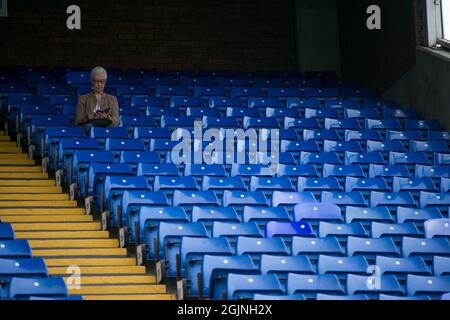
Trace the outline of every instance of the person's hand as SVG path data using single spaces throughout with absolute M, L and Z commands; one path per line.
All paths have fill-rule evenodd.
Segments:
M 96 115 L 95 112 L 92 112 L 88 114 L 87 117 L 88 120 L 93 120 L 94 119 Z
M 97 118 L 100 119 L 109 119 L 110 121 L 111 117 L 108 112 L 102 111 L 98 111 L 97 114 Z

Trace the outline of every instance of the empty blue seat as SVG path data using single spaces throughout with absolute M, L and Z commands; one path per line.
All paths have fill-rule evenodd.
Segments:
M 225 190 L 223 196 L 223 206 L 226 207 L 231 206 L 235 208 L 239 212 L 243 212 L 243 207 L 248 205 L 255 206 L 260 206 L 267 207 L 269 203 L 265 195 L 262 191 L 247 192 L 241 191 L 231 191 Z
M 163 191 L 167 194 L 173 194 L 174 190 L 192 190 L 196 191 L 200 190 L 200 189 L 195 180 L 192 176 L 174 177 L 160 176 L 156 176 L 154 181 L 153 190 L 156 191 Z
M 423 140 L 423 138 L 419 131 L 413 130 L 415 131 L 395 131 L 389 130 L 387 131 L 386 132 L 386 141 L 402 141 L 406 144 L 404 145 L 409 144 L 410 139 L 411 140 Z
M 206 86 L 205 87 L 203 82 L 201 85 L 198 84 L 193 87 L 193 97 L 215 97 L 213 96 L 222 97 L 226 97 L 227 93 L 226 88 L 222 87 Z
M 443 238 L 427 239 L 423 239 L 407 237 L 404 237 L 402 241 L 402 251 L 404 257 L 416 256 L 420 256 L 427 260 L 431 260 L 431 258 L 436 255 L 450 256 L 450 247 L 447 239 Z
M 260 264 L 262 254 L 281 255 L 289 255 L 289 251 L 284 242 L 281 238 L 259 238 L 245 237 L 241 236 L 237 238 L 236 249 L 236 255 L 249 255 L 258 267 Z
M 10 299 L 20 300 L 29 298 L 30 296 L 64 298 L 68 296 L 68 290 L 64 281 L 63 277 L 51 277 L 49 278 L 12 278 L 9 287 L 7 295 Z
M 423 178 L 417 178 L 409 179 L 411 178 L 394 177 L 393 182 L 393 192 L 410 192 L 414 196 L 418 196 L 420 191 L 429 191 L 433 192 L 438 191 L 434 183 L 431 179 L 427 177 Z
M 245 107 L 245 104 L 237 97 L 230 97 L 232 98 L 224 97 L 210 97 L 209 100 L 209 107 L 214 108 L 216 107 L 221 109 L 225 109 L 229 107 L 233 108 L 236 107 L 241 107 L 241 108 Z
M 27 240 L 5 240 L 1 239 L 0 242 L 0 258 L 4 258 L 8 259 L 15 258 L 30 258 L 32 255 L 31 248 Z
M 231 177 L 222 177 L 210 176 L 204 175 L 202 182 L 202 190 L 206 191 L 208 190 L 212 190 L 216 192 L 216 194 L 222 196 L 224 191 L 226 190 L 247 191 L 247 188 L 242 178 L 237 176 Z
M 256 128 L 272 128 L 277 129 L 281 128 L 279 123 L 277 119 L 272 117 L 273 118 L 252 118 L 245 116 L 244 115 L 243 124 L 243 129 Z M 284 128 L 287 129 L 289 128 Z
M 389 152 L 389 164 L 391 165 L 395 165 L 402 164 L 410 166 L 412 169 L 416 164 L 423 165 L 431 165 L 431 161 L 428 158 L 424 152 L 407 153 Z
M 341 139 L 336 131 L 332 130 L 312 130 L 307 129 L 303 130 L 303 139 L 304 141 L 313 140 L 319 141 L 328 140 L 340 141 Z
M 263 177 L 252 177 L 250 181 L 250 191 L 262 191 L 271 193 L 276 190 L 283 191 L 295 191 L 294 187 L 289 178 L 287 177 L 273 177 L 269 178 Z
M 362 144 L 367 145 L 367 140 L 374 141 L 383 141 L 383 139 L 381 135 L 378 131 L 374 130 L 361 131 L 345 130 L 344 137 L 345 137 L 345 141 L 354 141 L 352 140 L 360 141 Z
M 122 217 L 120 221 L 120 216 L 122 213 L 121 203 L 122 199 L 122 195 L 125 190 L 133 190 L 150 191 L 150 187 L 144 177 L 140 176 L 106 176 L 103 186 L 103 190 L 100 194 L 100 199 L 97 199 L 97 208 L 98 206 L 102 212 L 105 207 L 111 212 L 113 226 L 119 225 L 121 226 L 126 224 L 126 217 Z
M 181 206 L 190 213 L 194 205 L 198 205 L 219 206 L 219 201 L 217 197 L 213 191 L 201 191 L 179 190 L 175 190 L 173 194 L 173 206 Z
M 338 165 L 341 164 L 341 160 L 340 160 L 338 155 L 336 152 L 318 153 L 301 152 L 300 157 L 300 164 L 303 165 L 312 164 L 316 165 L 329 164 L 334 164 Z
M 411 141 L 410 146 L 410 151 L 413 152 L 438 153 L 450 153 L 450 150 L 446 142 L 442 141 Z
M 300 88 L 294 88 L 292 87 L 288 88 L 280 87 L 276 87 L 271 85 L 268 89 L 268 97 L 286 98 L 293 97 L 293 98 L 302 96 L 302 92 L 301 92 Z
M 438 219 L 442 218 L 441 212 L 436 208 L 432 207 L 420 209 L 401 207 L 397 207 L 397 223 L 412 222 L 419 223 L 423 224 L 424 221 L 431 219 Z
M 281 151 L 284 152 L 298 153 L 301 152 L 311 152 L 315 153 L 320 152 L 320 149 L 316 141 L 311 140 L 302 142 L 294 141 L 290 141 L 282 140 L 281 143 Z
M 189 116 L 193 116 L 201 119 L 203 116 L 215 118 L 219 118 L 221 117 L 221 113 L 219 109 L 217 108 L 211 108 L 193 107 L 188 107 L 186 111 L 186 115 Z
M 390 152 L 406 152 L 406 150 L 402 142 L 398 141 L 383 142 L 381 141 L 367 141 L 367 152 L 380 152 L 386 154 Z
M 263 254 L 261 257 L 260 267 L 261 273 L 266 274 L 271 273 L 277 275 L 283 285 L 287 279 L 287 275 L 290 273 L 305 274 L 315 274 L 315 269 L 311 263 L 307 256 L 289 256 L 279 255 L 279 256 Z
M 323 177 L 337 177 L 338 179 L 339 180 L 343 182 L 345 179 L 345 177 L 365 178 L 366 176 L 361 166 L 357 165 L 340 165 L 328 164 L 324 164 L 322 173 Z
M 310 192 L 293 192 L 275 191 L 272 196 L 272 205 L 275 207 L 281 206 L 285 206 L 288 210 L 297 204 L 310 202 L 316 202 L 314 195 Z
M 268 108 L 283 108 L 284 106 L 280 99 L 276 98 L 268 98 L 254 97 L 250 97 L 248 100 L 248 107 L 251 108 L 265 109 Z
M 301 176 L 308 177 L 319 177 L 318 171 L 317 170 L 314 165 L 311 164 L 307 165 L 287 165 L 281 164 L 277 166 L 277 176 L 288 176 L 291 180 Z
M 357 141 L 333 141 L 325 140 L 324 143 L 324 152 L 338 152 L 343 153 L 349 151 L 349 152 L 353 152 L 362 153 L 363 151 L 361 146 L 359 142 Z
M 450 139 L 450 134 L 449 132 L 441 131 L 443 132 L 437 131 L 430 131 L 429 130 L 428 135 L 429 140 L 434 141 L 449 141 Z
M 301 275 L 292 273 L 288 275 L 287 286 L 287 294 L 304 294 L 307 298 L 311 298 L 315 297 L 319 293 L 323 293 L 339 295 L 345 295 L 345 290 L 339 281 L 336 275 L 332 274 L 326 275 Z
M 345 98 L 375 98 L 377 95 L 376 90 L 372 88 L 343 88 L 342 91 L 342 97 Z
M 269 107 L 265 109 L 265 116 L 268 117 L 285 118 L 283 117 L 299 118 L 300 116 L 298 109 L 286 108 L 273 108 Z
M 361 256 L 341 257 L 328 256 L 324 255 L 320 255 L 318 259 L 318 275 L 332 274 L 336 274 L 339 278 L 344 279 L 348 273 L 355 274 L 366 275 L 369 265 L 365 257 Z
M 292 255 L 307 255 L 310 259 L 317 260 L 319 255 L 324 254 L 322 255 L 343 256 L 344 254 L 344 250 L 337 239 L 338 238 L 333 237 L 321 238 L 297 237 L 293 237 L 292 244 Z
M 36 91 L 37 95 L 43 96 L 47 96 L 56 94 L 63 95 L 71 95 L 72 93 L 72 89 L 70 86 L 61 84 L 38 84 L 36 88 Z
M 219 164 L 212 164 L 208 165 L 198 164 L 186 164 L 184 172 L 185 176 L 191 176 L 198 177 L 209 176 L 226 177 L 227 175 L 223 166 Z
M 450 238 L 450 219 L 431 219 L 426 221 L 425 220 L 424 227 L 425 237 L 428 238 L 442 237 L 446 238 Z
M 392 239 L 388 237 L 384 238 L 372 238 L 372 239 L 357 237 L 349 237 L 347 240 L 347 256 L 363 255 L 368 259 L 373 260 L 376 256 L 380 256 L 399 257 L 401 254 L 399 250 Z
M 305 177 L 299 177 L 298 182 L 298 191 L 301 192 L 307 191 L 312 192 L 314 196 L 319 197 L 322 191 L 343 191 L 343 189 L 336 178 L 332 177 L 325 178 Z
M 59 142 L 58 150 L 58 154 L 57 165 L 56 169 L 61 169 L 63 168 L 67 170 L 67 176 L 70 177 L 72 176 L 72 171 L 71 164 L 72 166 L 73 153 L 77 150 L 87 150 L 94 151 L 101 150 L 101 147 L 95 139 L 87 138 L 61 138 Z
M 164 258 L 167 262 L 167 271 L 169 276 L 176 276 L 176 265 L 177 257 L 180 253 L 180 248 L 183 237 L 190 237 L 207 238 L 208 236 L 206 229 L 202 223 L 178 223 L 160 222 L 158 230 L 158 242 L 160 258 Z
M 227 107 L 226 110 L 226 117 L 242 118 L 244 117 L 257 118 L 261 117 L 261 112 L 257 109 L 251 109 L 244 107 Z
M 203 101 L 201 98 L 193 97 L 195 98 L 171 96 L 170 101 L 170 107 L 178 108 L 182 109 L 191 108 L 195 108 L 199 107 L 200 108 L 205 106 Z
M 399 131 L 403 129 L 399 121 L 396 119 L 379 120 L 375 119 L 366 119 L 365 122 L 365 130 L 399 130 Z
M 394 223 L 394 219 L 387 207 L 381 206 L 374 208 L 364 208 L 351 206 L 347 206 L 345 212 L 345 218 L 346 223 L 359 222 L 366 226 L 367 226 L 373 221 L 389 223 Z
M 131 151 L 121 151 L 120 154 L 119 162 L 122 163 L 128 163 L 133 169 L 137 169 L 137 165 L 138 163 L 142 163 L 159 164 L 160 162 L 160 157 L 158 153 L 156 152 L 151 152 Z
M 87 195 L 91 196 L 95 195 L 95 199 L 98 201 L 97 204 L 100 204 L 100 194 L 103 189 L 102 185 L 106 176 L 120 175 L 121 176 L 132 176 L 133 172 L 128 164 L 120 164 L 98 163 L 92 163 L 89 168 L 88 179 L 88 193 Z
M 450 275 L 450 259 L 449 257 L 445 257 L 435 256 L 433 260 L 433 274 L 436 276 L 446 276 Z
M 216 299 L 226 299 L 227 285 L 227 278 L 229 273 L 238 274 L 254 275 L 261 274 L 259 270 L 254 264 L 250 257 L 245 255 L 243 256 L 234 256 L 226 257 L 209 255 L 205 255 L 203 259 L 202 270 L 202 281 L 203 285 L 202 292 L 204 296 Z
M 347 277 L 347 293 L 352 295 L 357 294 L 365 294 L 369 296 L 369 298 L 378 298 L 378 295 L 383 293 L 385 294 L 400 295 L 404 295 L 405 291 L 402 287 L 394 275 L 386 275 L 378 277 L 372 277 L 349 274 Z
M 90 131 L 90 138 L 94 138 L 96 139 L 104 142 L 107 138 L 124 139 L 128 139 L 128 133 L 125 129 L 120 127 L 114 128 L 113 128 L 92 127 Z
M 320 221 L 318 231 L 319 237 L 323 238 L 333 236 L 331 237 L 336 237 L 339 239 L 345 239 L 350 236 L 361 237 L 369 237 L 366 231 L 361 223 L 355 222 L 345 224 L 327 223 L 329 222 Z
M 159 96 L 169 95 L 173 93 L 173 95 L 182 95 L 186 92 L 183 90 L 187 87 L 183 87 L 180 91 L 176 86 L 177 82 L 174 75 L 168 75 L 150 74 L 144 74 L 142 78 L 142 84 L 149 87 L 154 88 L 159 88 L 158 95 L 157 95 L 155 90 L 155 96 Z
M 358 300 L 368 300 L 370 299 L 366 296 L 368 295 L 361 295 L 341 296 L 324 294 L 317 294 L 316 299 L 317 300 L 325 300 L 329 301 L 340 300 L 342 301 L 347 300 L 351 301 Z
M 181 241 L 180 252 L 181 257 L 180 260 L 180 275 L 187 278 L 190 282 L 190 286 L 186 296 L 194 297 L 198 296 L 201 283 L 198 280 L 198 275 L 201 274 L 201 269 L 203 261 L 203 257 L 206 255 L 221 256 L 229 256 L 233 254 L 231 247 L 227 239 L 223 238 L 208 238 L 210 239 L 191 237 L 183 237 Z
M 435 166 L 439 166 L 450 165 L 450 154 L 436 153 L 435 152 L 434 159 L 434 164 Z
M 406 121 L 405 128 L 407 131 L 412 130 L 440 130 L 442 129 L 438 120 L 425 120 L 407 119 Z
M 310 98 L 304 99 L 297 97 L 287 98 L 287 107 L 290 108 L 302 108 L 300 109 L 309 108 L 321 108 L 321 101 L 315 98 Z
M 322 129 L 320 124 L 318 120 L 314 118 L 304 119 L 300 118 L 296 118 L 286 117 L 284 120 L 284 129 L 288 129 L 293 128 L 298 130 L 309 129 Z
M 189 96 L 189 92 L 187 87 L 183 86 L 162 85 L 157 85 L 155 89 L 155 97 L 162 97 L 162 98 L 174 96 Z
M 229 274 L 227 281 L 227 300 L 234 300 L 251 299 L 255 293 L 259 293 L 280 295 L 284 294 L 284 290 L 281 285 L 277 277 L 273 274 L 253 275 Z
M 215 221 L 230 222 L 239 223 L 240 219 L 236 211 L 233 207 L 225 207 L 203 206 L 194 206 L 192 209 L 192 222 L 202 222 L 209 231 L 212 227 L 212 226 Z
M 250 97 L 259 97 L 264 98 L 265 94 L 262 88 L 255 87 L 251 88 L 247 87 L 232 87 L 230 91 L 230 97 L 237 97 L 241 98 Z
M 417 208 L 417 203 L 409 192 L 391 193 L 372 191 L 370 195 L 370 203 L 372 207 L 387 206 L 391 210 L 396 210 L 397 206 L 410 207 Z
M 126 209 L 128 213 L 128 225 L 130 229 L 129 236 L 129 242 L 138 242 L 146 244 L 147 253 L 147 257 L 151 259 L 155 258 L 156 251 L 155 248 L 155 239 L 157 239 L 157 233 L 160 222 L 185 223 L 190 222 L 183 208 L 179 207 L 169 207 L 163 193 L 150 192 L 140 193 L 146 197 L 133 202 L 130 196 L 126 194 L 131 191 L 125 191 L 123 198 L 126 198 L 128 205 Z
M 416 165 L 415 170 L 415 177 L 418 178 L 426 177 L 435 178 L 446 177 L 450 177 L 450 165 L 439 166 L 435 167 L 430 166 Z
M 0 258 L 0 281 L 8 283 L 13 277 L 30 278 L 28 277 L 41 277 L 43 278 L 48 277 L 48 270 L 43 258 L 33 257 L 35 258 L 26 258 L 6 259 Z
M 424 295 L 424 294 L 435 298 L 440 298 L 444 294 L 450 291 L 450 276 L 422 276 L 409 274 L 406 283 L 407 293 L 409 296 Z
M 298 204 L 294 207 L 294 215 L 295 221 L 305 221 L 309 223 L 318 221 L 334 221 L 341 222 L 343 221 L 340 208 L 336 205 L 324 203 L 304 203 Z
M 155 123 L 153 117 L 149 116 L 128 116 L 122 115 L 121 118 L 121 126 L 126 128 L 130 134 L 131 133 L 132 133 L 134 129 L 134 127 L 155 127 Z
M 285 239 L 289 245 L 291 243 L 290 239 L 295 236 L 314 236 L 314 232 L 310 224 L 306 222 L 283 222 L 271 221 L 266 224 L 265 231 L 265 236 L 269 238 L 274 237 L 281 237 Z
M 272 301 L 276 300 L 287 301 L 292 300 L 296 301 L 301 300 L 305 300 L 307 299 L 303 296 L 305 295 L 276 295 L 258 294 L 254 294 L 253 299 L 253 300 L 258 301 L 262 301 L 267 300 Z
M 325 203 L 329 203 L 337 205 L 341 207 L 349 205 L 367 207 L 368 205 L 367 201 L 359 191 L 347 192 L 323 191 L 321 197 L 321 201 Z
M 444 194 L 428 192 L 421 191 L 420 194 L 420 200 L 419 200 L 421 209 L 422 208 L 432 207 L 436 207 L 445 212 L 449 210 L 448 209 L 450 205 L 450 193 L 444 193 Z
M 353 119 L 351 118 L 359 119 L 363 119 L 367 118 L 372 119 L 380 119 L 381 117 L 376 108 L 366 108 L 362 109 L 346 108 L 344 112 L 345 119 L 346 118 Z
M 310 98 L 314 97 L 321 98 L 326 98 L 335 97 L 339 96 L 338 89 L 336 88 L 312 88 L 306 87 L 304 93 L 306 98 Z
M 1 223 L 1 219 L 0 221 L 0 239 L 3 240 L 14 240 L 15 238 L 15 234 L 11 224 L 9 223 Z
M 263 227 L 265 226 L 265 224 L 271 221 L 288 222 L 291 220 L 289 215 L 287 211 L 284 207 L 270 207 L 248 206 L 244 206 L 242 217 L 243 222 L 254 222 L 258 224 L 258 226 Z
M 144 152 L 145 148 L 142 142 L 138 139 L 123 139 L 107 138 L 105 142 L 105 150 L 107 151 L 111 151 L 116 157 L 120 157 L 120 152 L 123 151 L 137 151 Z
M 414 109 L 411 108 L 409 109 L 404 108 L 400 109 L 386 108 L 384 111 L 384 118 L 389 119 L 389 118 L 404 119 L 414 119 L 419 117 L 419 116 L 418 112 Z
M 65 78 L 67 84 L 71 85 L 84 84 L 88 84 L 90 81 L 90 76 L 89 72 L 85 71 L 71 71 L 66 73 Z
M 339 121 L 342 125 L 342 121 L 337 119 L 340 119 L 341 117 L 337 109 L 323 109 L 309 108 L 305 108 L 304 112 L 305 114 L 305 118 L 315 118 L 319 119 L 320 122 L 325 123 L 325 130 L 336 129 L 340 128 Z M 291 109 L 294 110 L 296 109 Z
M 274 175 L 274 174 L 270 169 L 269 167 L 259 164 L 251 164 L 247 165 L 241 164 L 233 164 L 231 168 L 230 176 L 239 176 L 243 178 L 245 181 L 245 177 L 257 176 L 264 177 L 270 177 Z
M 236 241 L 239 236 L 258 237 L 262 236 L 260 230 L 255 222 L 236 223 L 228 222 L 219 222 L 217 221 L 213 223 L 212 236 L 215 237 L 227 237 L 232 245 L 235 245 Z
M 407 167 L 404 165 L 387 166 L 371 164 L 370 166 L 369 164 L 369 178 L 383 177 L 387 178 L 398 177 L 403 177 L 410 178 L 411 176 L 410 172 L 409 172 Z
M 356 191 L 360 192 L 365 196 L 369 196 L 373 189 L 382 192 L 389 192 L 390 188 L 384 178 L 380 177 L 376 178 L 363 178 L 347 177 L 345 180 L 345 192 L 352 192 Z
M 132 96 L 130 99 L 130 107 L 149 106 L 159 107 L 163 107 L 165 106 L 164 99 L 155 97 L 145 96 Z
M 405 280 L 405 279 L 408 274 L 425 275 L 432 275 L 428 267 L 425 263 L 423 259 L 419 257 L 415 257 L 403 258 L 393 257 L 377 256 L 375 263 L 380 269 L 380 275 L 385 275 L 389 274 L 397 276 L 397 278 L 401 278 L 401 280 Z
M 372 222 L 371 229 L 371 233 L 373 238 L 389 237 L 395 240 L 401 240 L 401 238 L 405 236 L 410 237 L 421 237 L 422 233 L 417 229 L 416 225 L 410 222 L 399 224 L 395 224 L 376 222 Z
M 332 119 L 326 118 L 325 121 L 324 126 L 325 130 L 336 130 L 339 132 L 343 132 L 346 130 L 354 130 L 358 131 L 363 129 L 362 128 L 357 119 Z

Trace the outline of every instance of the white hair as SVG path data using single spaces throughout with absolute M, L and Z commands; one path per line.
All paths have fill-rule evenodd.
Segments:
M 93 80 L 95 75 L 98 74 L 104 74 L 107 79 L 107 71 L 102 67 L 97 66 L 99 67 L 94 67 L 91 71 L 90 76 L 91 80 Z

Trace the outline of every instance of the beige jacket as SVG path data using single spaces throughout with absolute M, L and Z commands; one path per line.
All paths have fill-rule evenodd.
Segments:
M 79 96 L 77 104 L 76 112 L 75 125 L 83 124 L 88 122 L 87 117 L 89 113 L 93 112 L 97 104 L 97 100 L 94 93 L 93 92 Z M 111 115 L 112 121 L 113 126 L 117 127 L 120 121 L 119 118 L 119 107 L 117 98 L 115 96 L 104 93 L 99 102 L 100 109 L 102 110 L 110 108 L 109 113 Z

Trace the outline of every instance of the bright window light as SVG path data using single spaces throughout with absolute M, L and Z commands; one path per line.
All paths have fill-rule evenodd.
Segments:
M 442 17 L 443 33 L 443 38 L 449 41 L 450 41 L 450 0 L 441 0 Z

